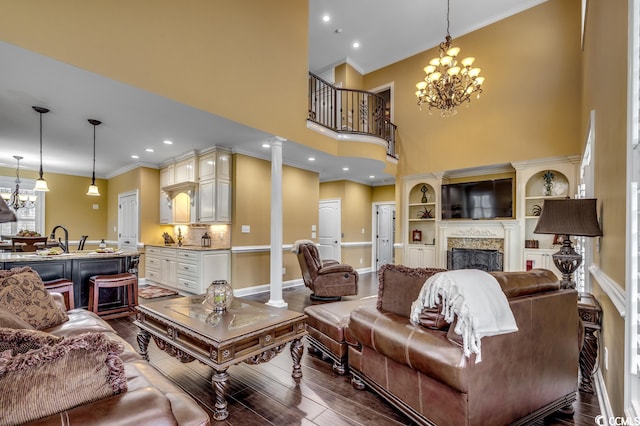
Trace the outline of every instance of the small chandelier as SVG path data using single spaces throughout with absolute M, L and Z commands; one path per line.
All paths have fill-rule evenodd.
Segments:
M 426 76 L 424 80 L 416 84 L 417 89 L 416 94 L 420 110 L 423 104 L 428 104 L 430 112 L 432 107 L 440 110 L 443 118 L 457 114 L 457 106 L 466 101 L 470 103 L 472 93 L 477 93 L 478 99 L 482 90 L 482 84 L 485 78 L 479 76 L 481 68 L 471 68 L 475 58 L 469 57 L 462 59 L 459 66 L 457 58 L 460 51 L 459 47 L 452 47 L 452 41 L 449 31 L 449 0 L 447 0 L 447 34 L 444 42 L 439 45 L 439 57 L 433 58 L 424 69 Z
M 43 177 L 42 154 L 42 114 L 48 113 L 50 110 L 46 108 L 37 106 L 33 106 L 32 108 L 39 113 L 40 117 L 40 162 L 39 177 L 36 181 L 34 189 L 36 191 L 41 191 L 45 192 L 49 191 L 46 180 Z
M 21 156 L 13 156 L 17 161 L 16 177 L 15 184 L 15 188 L 14 192 L 10 194 L 8 198 L 7 205 L 15 211 L 21 208 L 31 208 L 35 207 L 35 197 L 31 197 L 25 194 L 20 194 L 20 185 L 21 181 L 19 177 L 19 164 L 23 157 Z
M 95 156 L 96 148 L 95 150 L 96 142 L 96 126 L 101 124 L 101 121 L 93 119 L 88 119 L 89 123 L 93 125 L 93 163 L 92 180 L 86 195 L 95 196 L 100 196 L 100 194 L 97 186 L 95 183 Z

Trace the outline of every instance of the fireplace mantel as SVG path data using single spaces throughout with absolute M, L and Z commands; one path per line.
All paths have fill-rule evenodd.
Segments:
M 440 221 L 438 228 L 439 229 L 437 246 L 439 251 L 438 256 L 440 267 L 446 267 L 447 251 L 449 248 L 449 238 L 454 239 L 493 240 L 497 239 L 502 240 L 502 245 L 504 268 L 505 271 L 517 270 L 519 257 L 517 253 L 513 253 L 512 248 L 517 250 L 519 238 L 519 224 L 517 220 L 512 219 L 510 220 L 454 220 Z M 455 246 L 461 248 L 477 248 L 478 241 L 473 241 L 466 247 Z M 487 241 L 488 246 L 496 243 Z M 495 247 L 497 250 L 501 247 Z

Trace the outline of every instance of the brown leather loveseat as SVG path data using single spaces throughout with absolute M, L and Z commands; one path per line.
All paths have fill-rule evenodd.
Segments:
M 352 311 L 349 323 L 349 333 L 360 345 L 349 346 L 348 361 L 355 388 L 362 389 L 367 385 L 419 424 L 454 425 L 492 425 L 525 424 L 560 409 L 570 409 L 577 392 L 579 344 L 579 324 L 576 290 L 560 289 L 555 274 L 546 270 L 493 273 L 506 296 L 518 327 L 517 332 L 482 338 L 482 361 L 476 364 L 474 353 L 467 359 L 451 326 L 434 329 L 412 323 L 409 318 L 417 282 L 409 267 L 386 265 L 379 271 L 380 287 L 377 307 L 362 306 Z

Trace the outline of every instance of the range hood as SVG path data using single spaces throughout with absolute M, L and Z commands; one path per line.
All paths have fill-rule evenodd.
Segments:
M 177 194 L 181 193 L 185 193 L 193 199 L 195 193 L 198 187 L 198 183 L 194 181 L 186 181 L 166 186 L 161 188 L 168 196 L 169 198 L 173 199 Z

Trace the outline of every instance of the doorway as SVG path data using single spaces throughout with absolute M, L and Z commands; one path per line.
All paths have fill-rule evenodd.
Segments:
M 375 265 L 376 272 L 383 264 L 395 264 L 394 254 L 395 228 L 395 203 L 387 204 L 373 204 L 373 235 L 375 239 L 372 252 L 372 265 Z
M 118 194 L 118 248 L 136 250 L 138 239 L 138 190 L 129 192 Z
M 318 243 L 318 249 L 321 259 L 331 259 L 341 261 L 341 199 L 329 199 L 327 200 L 320 200 L 319 205 Z

